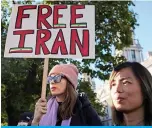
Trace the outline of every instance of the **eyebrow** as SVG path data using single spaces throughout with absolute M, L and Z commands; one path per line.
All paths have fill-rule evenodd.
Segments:
M 119 80 L 121 81 L 128 79 L 132 79 L 131 80 L 133 79 L 130 77 L 124 77 Z M 112 82 L 116 81 L 115 80 L 114 78 Z

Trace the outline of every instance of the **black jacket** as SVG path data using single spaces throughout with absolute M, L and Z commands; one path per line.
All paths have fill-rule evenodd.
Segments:
M 101 120 L 100 119 L 97 113 L 91 105 L 91 104 L 88 99 L 86 95 L 84 94 L 82 95 L 78 95 L 78 96 L 74 109 L 74 115 L 72 117 L 71 121 L 70 126 L 102 126 Z

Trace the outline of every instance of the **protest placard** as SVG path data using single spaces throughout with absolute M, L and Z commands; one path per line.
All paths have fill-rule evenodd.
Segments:
M 95 58 L 95 15 L 94 6 L 88 5 L 51 5 L 53 6 L 45 5 L 14 5 L 12 11 L 8 32 L 6 42 L 5 48 L 4 57 L 35 58 L 45 58 L 44 63 L 43 76 L 41 97 L 44 98 L 46 97 L 46 81 L 48 70 L 48 66 L 49 58 Z
M 95 13 L 94 6 L 90 5 L 51 5 L 53 6 L 45 5 L 14 5 L 12 12 L 6 41 L 4 57 L 14 57 L 25 58 L 23 57 L 32 58 L 84 58 L 88 59 L 95 58 Z

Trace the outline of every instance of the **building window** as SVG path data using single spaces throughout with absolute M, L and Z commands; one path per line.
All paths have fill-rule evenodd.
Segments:
M 136 50 L 131 50 L 131 55 L 133 60 L 136 60 L 135 51 Z

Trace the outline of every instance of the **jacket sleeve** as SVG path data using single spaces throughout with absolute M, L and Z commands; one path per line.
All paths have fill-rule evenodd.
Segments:
M 99 116 L 92 106 L 90 105 L 88 106 L 83 109 L 84 114 L 86 117 L 85 116 L 86 123 L 90 126 L 102 126 L 102 122 Z

